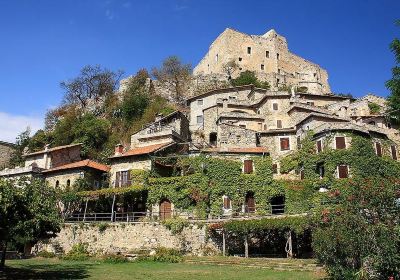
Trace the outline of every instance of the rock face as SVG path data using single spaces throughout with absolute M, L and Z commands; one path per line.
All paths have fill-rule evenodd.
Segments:
M 14 145 L 12 144 L 0 141 L 0 170 L 5 169 L 3 168 L 8 167 L 9 161 L 14 150 Z
M 87 243 L 89 252 L 93 254 L 131 253 L 140 250 L 150 250 L 162 247 L 180 249 L 193 255 L 202 255 L 204 251 L 211 252 L 209 251 L 219 252 L 216 244 L 207 239 L 206 228 L 195 225 L 186 226 L 181 233 L 174 234 L 164 226 L 158 223 L 140 223 L 136 224 L 116 223 L 109 224 L 105 229 L 101 230 L 98 224 L 92 224 L 65 224 L 61 231 L 56 237 L 51 239 L 46 242 L 40 243 L 35 246 L 34 251 L 46 251 L 59 253 L 62 252 L 68 252 L 75 244 L 82 243 Z
M 307 92 L 312 93 L 330 93 L 330 87 L 328 81 L 328 73 L 318 65 L 296 55 L 289 51 L 286 38 L 276 33 L 273 29 L 262 35 L 250 35 L 228 28 L 210 45 L 208 52 L 194 69 L 193 73 L 195 76 L 202 75 L 226 75 L 223 66 L 232 61 L 236 63 L 238 69 L 232 74 L 233 78 L 243 71 L 249 70 L 255 72 L 259 79 L 268 81 L 272 90 L 276 90 L 281 87 L 288 86 L 303 87 L 307 87 Z

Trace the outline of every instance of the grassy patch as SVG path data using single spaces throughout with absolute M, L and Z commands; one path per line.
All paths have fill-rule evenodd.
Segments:
M 184 280 L 191 279 L 195 280 L 208 279 L 228 279 L 232 280 L 247 279 L 267 279 L 271 280 L 280 279 L 294 279 L 298 280 L 315 279 L 321 279 L 314 273 L 309 272 L 287 271 L 277 271 L 265 269 L 253 268 L 247 268 L 231 266 L 202 265 L 182 263 L 170 263 L 140 262 L 113 264 L 93 261 L 68 261 L 56 259 L 49 259 L 35 258 L 37 259 L 19 260 L 13 260 L 7 261 L 7 269 L 5 273 L 0 273 L 0 279 L 88 279 L 111 280 L 140 279 L 169 279 Z

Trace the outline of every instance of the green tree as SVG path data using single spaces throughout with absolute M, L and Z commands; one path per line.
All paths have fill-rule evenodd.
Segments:
M 332 203 L 316 212 L 316 227 L 313 233 L 313 248 L 318 259 L 327 267 L 327 271 L 333 279 L 387 279 L 391 276 L 398 280 L 400 276 L 400 207 L 397 197 L 399 187 L 398 182 L 375 177 L 371 178 L 353 180 L 341 188 L 334 188 L 326 195 L 326 199 Z
M 389 113 L 398 123 L 400 120 L 400 41 L 397 37 L 390 43 L 390 48 L 393 53 L 395 57 L 395 65 L 392 69 L 392 78 L 386 82 L 386 87 L 390 90 L 390 94 L 388 100 Z M 400 20 L 396 21 L 396 23 L 400 27 Z
M 258 79 L 253 71 L 246 70 L 246 71 L 240 73 L 240 76 L 237 78 L 232 80 L 232 85 L 237 86 L 253 84 L 256 87 L 260 88 L 269 89 L 270 87 L 269 83 L 265 81 L 266 82 L 261 81 Z
M 157 80 L 170 86 L 174 89 L 175 97 L 179 102 L 184 95 L 185 85 L 190 81 L 192 68 L 190 64 L 183 64 L 178 56 L 171 56 L 166 58 L 163 62 L 161 68 L 152 68 L 152 74 Z
M 10 161 L 10 165 L 14 167 L 19 166 L 24 163 L 23 155 L 24 153 L 25 148 L 29 145 L 31 129 L 28 127 L 25 131 L 21 132 L 16 139 L 16 146 L 14 151 L 12 154 Z
M 60 231 L 60 226 L 61 222 L 57 207 L 57 196 L 55 190 L 47 185 L 43 180 L 37 179 L 29 180 L 25 177 L 17 181 L 6 180 L 0 180 L 0 241 L 3 253 L 0 265 L 0 270 L 4 269 L 5 261 L 5 254 L 7 250 L 7 245 L 11 242 L 19 244 L 33 244 L 42 239 L 54 237 L 56 233 Z

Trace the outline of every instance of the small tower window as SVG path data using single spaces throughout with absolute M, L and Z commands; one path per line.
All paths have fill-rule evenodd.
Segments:
M 215 62 L 218 62 L 219 58 L 219 55 L 217 53 L 215 56 Z
M 251 47 L 247 47 L 247 54 L 251 54 Z
M 269 58 L 269 51 L 266 51 L 266 58 Z
M 261 70 L 264 70 L 264 64 L 261 64 Z
M 242 57 L 240 57 L 238 58 L 239 62 L 242 61 Z
M 280 56 L 278 52 L 277 54 L 277 60 L 281 59 L 280 58 Z
M 70 179 L 68 179 L 67 182 L 66 186 L 67 186 L 68 189 L 70 186 Z
M 59 181 L 57 179 L 55 186 L 57 188 L 59 188 Z

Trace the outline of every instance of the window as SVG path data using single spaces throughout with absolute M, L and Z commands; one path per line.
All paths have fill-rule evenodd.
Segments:
M 215 58 L 215 62 L 218 62 L 219 58 L 218 54 L 216 54 Z
M 382 157 L 382 148 L 380 143 L 378 142 L 376 142 L 375 145 L 376 154 L 378 157 Z
M 277 60 L 279 60 L 280 56 L 278 52 L 277 55 Z
M 346 165 L 339 165 L 338 168 L 338 178 L 348 178 L 348 174 L 349 174 L 348 170 L 348 166 Z
M 272 164 L 272 168 L 273 174 L 278 174 L 278 165 L 276 164 Z
M 278 109 L 278 103 L 274 103 L 272 104 L 273 106 L 273 110 L 277 111 Z
M 305 179 L 305 173 L 303 168 L 301 168 L 300 173 L 300 179 L 303 180 Z
M 238 60 L 241 61 L 242 61 L 242 57 L 239 57 Z
M 94 185 L 95 189 L 99 189 L 100 185 L 100 182 L 98 181 L 94 181 Z
M 266 51 L 266 58 L 269 58 L 269 51 Z
M 276 79 L 276 84 L 279 85 L 280 80 L 278 79 Z
M 267 130 L 267 124 L 264 124 L 264 130 Z
M 315 106 L 315 103 L 313 102 L 307 102 L 307 105 Z
M 197 105 L 203 105 L 203 99 L 198 99 L 197 101 Z
M 240 72 L 242 69 L 242 67 L 239 67 Z
M 57 179 L 55 186 L 55 188 L 59 188 L 59 181 Z
M 251 54 L 251 47 L 247 47 L 247 54 Z
M 282 128 L 282 121 L 281 120 L 277 120 L 277 128 Z
M 229 197 L 227 196 L 223 196 L 223 208 L 226 210 L 230 210 L 231 208 L 231 201 Z
M 244 160 L 244 166 L 243 170 L 244 174 L 249 174 L 253 173 L 253 161 L 251 160 Z
M 202 123 L 203 125 L 203 115 L 198 115 L 197 118 L 197 124 L 201 125 Z
M 336 137 L 335 139 L 336 145 L 336 149 L 346 149 L 345 137 L 341 136 L 340 137 Z
M 397 146 L 393 145 L 391 147 L 391 152 L 392 158 L 393 160 L 397 160 L 397 152 L 396 147 Z
M 322 162 L 323 163 L 318 163 L 316 169 L 316 171 L 320 178 L 321 180 L 324 177 L 325 173 L 324 163 Z
M 68 189 L 70 186 L 70 179 L 68 179 L 66 185 Z
M 281 70 L 279 68 L 278 70 L 278 74 L 281 74 Z
M 240 143 L 241 139 L 241 135 L 236 135 L 236 142 L 239 143 Z
M 317 149 L 317 153 L 323 152 L 322 151 L 322 140 L 318 140 L 316 143 Z
M 217 144 L 217 134 L 216 132 L 212 132 L 211 134 L 210 132 L 209 138 L 209 142 L 211 146 L 216 146 Z
M 131 181 L 130 178 L 130 170 L 125 170 L 127 171 L 122 171 L 116 172 L 115 188 L 116 187 L 125 187 L 129 186 Z
M 240 124 L 239 127 L 244 128 L 246 128 L 246 125 L 242 124 Z
M 238 99 L 234 96 L 229 96 L 229 100 L 235 100 Z
M 281 151 L 291 150 L 290 149 L 290 142 L 289 137 L 281 137 L 280 140 L 280 147 Z
M 261 64 L 261 70 L 264 70 L 264 64 Z

